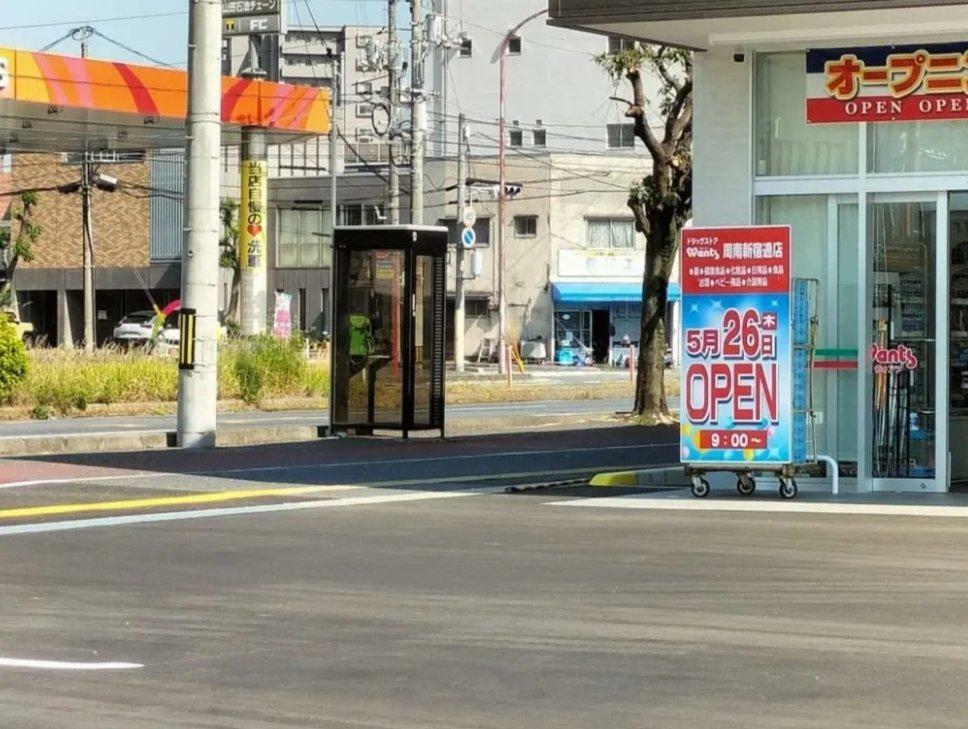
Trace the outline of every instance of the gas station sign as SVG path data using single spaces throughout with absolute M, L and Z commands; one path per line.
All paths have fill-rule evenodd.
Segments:
M 785 464 L 794 461 L 793 362 L 791 307 L 791 230 L 787 225 L 737 228 L 695 228 L 683 230 L 681 249 L 682 325 L 681 458 L 684 463 L 708 465 Z

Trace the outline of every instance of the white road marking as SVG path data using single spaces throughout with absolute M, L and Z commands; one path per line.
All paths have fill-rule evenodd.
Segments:
M 78 483 L 108 481 L 138 478 L 158 478 L 164 476 L 171 476 L 177 474 L 154 472 L 132 472 L 127 474 L 81 477 L 71 477 L 29 480 L 0 483 L 0 490 L 42 485 L 70 484 Z
M 547 505 L 558 506 L 642 510 L 709 512 L 785 513 L 844 515 L 899 516 L 960 518 L 968 518 L 968 500 L 964 506 L 833 502 L 804 502 L 720 500 L 705 500 L 680 498 L 630 497 L 609 497 L 551 502 Z
M 222 517 L 329 508 L 461 498 L 486 493 L 494 493 L 504 489 L 487 488 L 489 489 L 454 491 L 419 491 L 403 494 L 356 497 L 311 501 L 208 509 L 95 518 L 88 519 L 15 525 L 0 528 L 0 537 L 4 536 L 76 530 L 90 528 Z
M 120 670 L 128 670 L 144 668 L 143 664 L 119 662 L 109 662 L 91 663 L 7 658 L 0 657 L 0 668 L 16 668 L 46 670 L 87 671 Z

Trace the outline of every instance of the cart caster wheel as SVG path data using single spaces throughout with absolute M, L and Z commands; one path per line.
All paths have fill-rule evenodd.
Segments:
M 795 480 L 790 479 L 788 480 L 781 480 L 779 492 L 781 498 L 788 500 L 795 499 L 798 494 L 798 488 Z
M 697 498 L 704 498 L 708 496 L 710 492 L 710 486 L 708 481 L 704 478 L 697 478 L 699 479 L 694 479 L 691 488 L 692 495 Z
M 737 490 L 741 496 L 752 496 L 756 490 L 756 481 L 751 477 L 740 477 L 737 481 Z

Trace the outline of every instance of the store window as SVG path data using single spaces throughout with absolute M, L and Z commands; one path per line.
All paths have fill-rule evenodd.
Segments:
M 631 249 L 635 247 L 635 238 L 634 221 L 625 219 L 588 219 L 587 224 L 587 244 L 589 248 L 604 249 Z
M 857 126 L 853 124 L 830 124 L 810 125 L 806 124 L 806 61 L 804 52 L 763 54 L 757 55 L 755 70 L 755 172 L 757 176 L 821 176 L 858 174 L 859 155 Z
M 793 277 L 818 280 L 818 324 L 815 368 L 813 372 L 813 406 L 817 414 L 813 428 L 808 429 L 808 452 L 830 455 L 842 462 L 857 462 L 857 427 L 850 425 L 857 420 L 857 368 L 860 357 L 858 330 L 859 295 L 858 206 L 855 198 L 850 196 L 841 199 L 820 195 L 762 197 L 757 200 L 757 222 L 763 224 L 790 225 L 792 229 Z M 830 218 L 836 216 L 837 236 L 831 237 Z
M 330 248 L 323 234 L 325 228 L 323 211 L 317 209 L 280 209 L 277 216 L 278 224 L 277 266 L 282 267 L 315 268 L 330 265 Z
M 873 124 L 868 125 L 868 156 L 870 172 L 881 173 L 947 172 L 968 170 L 968 138 L 964 120 L 954 121 L 934 121 Z

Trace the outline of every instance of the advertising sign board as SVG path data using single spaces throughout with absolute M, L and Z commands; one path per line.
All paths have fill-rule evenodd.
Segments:
M 280 14 L 282 4 L 282 0 L 224 0 L 222 7 L 222 13 L 223 17 L 232 17 Z
M 281 15 L 228 17 L 223 17 L 223 36 L 241 36 L 275 34 L 281 32 Z
M 243 160 L 241 172 L 241 197 L 239 215 L 239 248 L 240 266 L 242 270 L 259 269 L 266 267 L 267 213 L 266 207 L 268 190 L 267 163 L 259 160 Z
M 681 261 L 682 311 L 681 461 L 696 465 L 782 465 L 794 462 L 793 361 L 791 309 L 791 230 L 787 225 L 737 228 L 694 228 L 682 230 Z
M 810 124 L 845 122 L 881 122 L 968 119 L 968 41 L 952 44 L 871 47 L 847 49 L 821 49 L 807 51 L 807 119 Z

